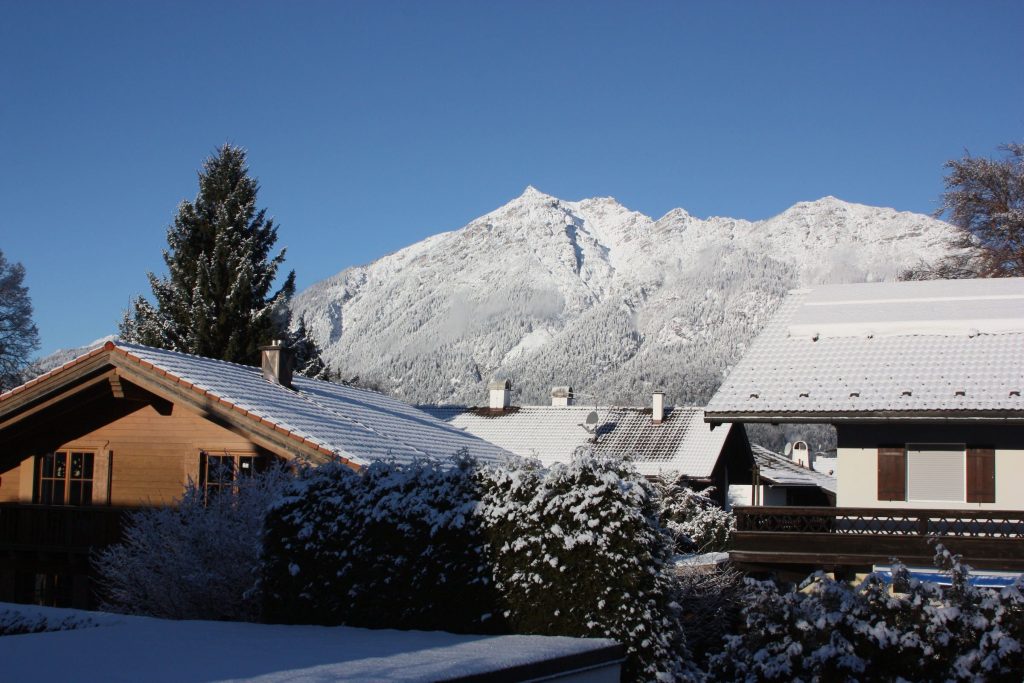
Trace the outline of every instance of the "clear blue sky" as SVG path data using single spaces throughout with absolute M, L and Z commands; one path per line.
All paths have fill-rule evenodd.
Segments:
M 196 169 L 225 140 L 248 148 L 251 170 L 262 181 L 261 203 L 275 216 L 300 288 L 354 264 L 364 263 L 436 232 L 456 228 L 518 195 L 528 183 L 567 200 L 606 194 L 653 217 L 679 206 L 698 216 L 770 217 L 796 202 L 831 194 L 850 201 L 930 213 L 941 190 L 942 162 L 963 153 L 991 154 L 999 143 L 1024 139 L 1024 2 L 705 2 L 359 2 L 0 2 L 0 250 L 25 266 L 44 352 L 84 343 L 113 331 L 132 294 L 147 292 L 146 270 L 163 271 L 160 250 L 178 202 L 196 195 Z

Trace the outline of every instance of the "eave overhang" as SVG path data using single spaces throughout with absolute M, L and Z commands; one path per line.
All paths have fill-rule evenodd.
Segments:
M 705 411 L 705 422 L 715 425 L 731 423 L 802 423 L 815 424 L 861 423 L 868 424 L 893 423 L 978 424 L 1009 425 L 1024 425 L 1024 411 L 1016 410 L 935 410 L 933 411 L 857 411 L 811 412 L 807 411 L 749 412 Z
M 33 408 L 70 392 L 79 384 L 101 376 L 105 378 L 112 373 L 164 399 L 183 404 L 243 433 L 257 443 L 275 452 L 300 456 L 317 464 L 335 460 L 357 469 L 361 464 L 291 431 L 135 356 L 110 341 L 102 346 L 1 395 L 0 400 L 0 425 L 16 423 L 22 414 L 34 412 Z

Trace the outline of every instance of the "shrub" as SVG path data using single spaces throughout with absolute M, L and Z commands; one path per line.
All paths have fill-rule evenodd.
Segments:
M 684 677 L 683 662 L 688 660 L 667 565 L 670 552 L 667 537 L 659 525 L 657 497 L 649 485 L 631 466 L 620 459 L 578 453 L 568 465 L 556 464 L 550 470 L 526 469 L 490 469 L 483 504 L 497 588 L 504 607 L 502 615 L 515 633 L 613 638 L 626 646 L 628 658 L 623 670 L 626 679 L 671 680 Z
M 774 583 L 750 581 L 744 603 L 744 619 L 738 635 L 727 637 L 725 649 L 711 659 L 710 674 L 720 680 L 768 681 L 810 680 L 911 681 L 986 681 L 1019 680 L 1024 666 L 1024 602 L 1020 582 L 1003 589 L 978 588 L 970 582 L 970 568 L 939 545 L 935 564 L 949 573 L 952 585 L 945 588 L 912 578 L 900 563 L 893 564 L 893 590 L 875 573 L 855 587 L 829 579 L 821 573 L 814 574 L 797 589 L 782 591 Z
M 265 512 L 294 477 L 286 469 L 276 467 L 240 481 L 235 495 L 220 494 L 206 501 L 202 491 L 191 482 L 175 506 L 141 510 L 129 514 L 121 543 L 99 551 L 92 559 L 100 579 L 101 608 L 110 611 L 167 618 L 253 621 L 259 618 L 260 598 L 255 588 Z
M 676 553 L 700 553 L 721 551 L 725 549 L 735 528 L 735 518 L 733 514 L 723 509 L 707 495 L 708 491 L 700 492 L 694 491 L 680 475 L 666 477 L 657 484 L 660 503 L 661 522 L 673 537 Z
M 479 497 L 475 462 L 463 453 L 447 464 L 425 461 L 408 464 L 375 462 L 357 474 L 342 465 L 322 466 L 294 485 L 268 518 L 265 561 L 262 569 L 266 620 L 296 623 L 344 624 L 363 627 L 444 630 L 456 632 L 481 632 L 492 629 L 493 599 L 489 568 L 485 563 L 476 510 Z

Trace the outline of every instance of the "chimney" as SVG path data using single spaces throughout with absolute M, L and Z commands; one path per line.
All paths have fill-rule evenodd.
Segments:
M 258 347 L 261 352 L 261 360 L 263 376 L 269 381 L 287 388 L 292 388 L 292 377 L 294 352 L 282 345 L 281 341 L 275 340 L 271 345 Z
M 792 455 L 793 461 L 800 466 L 811 469 L 813 462 L 813 457 L 810 452 L 807 444 L 803 441 L 797 441 L 793 443 Z
M 551 405 L 555 407 L 563 407 L 573 405 L 574 401 L 573 391 L 571 387 L 567 386 L 556 386 L 551 388 Z
M 505 379 L 495 379 L 488 383 L 489 395 L 489 408 L 493 411 L 501 411 L 510 407 L 510 400 L 511 384 L 509 380 Z
M 657 425 L 662 423 L 664 419 L 664 392 L 660 391 L 654 391 L 652 398 L 652 423 Z

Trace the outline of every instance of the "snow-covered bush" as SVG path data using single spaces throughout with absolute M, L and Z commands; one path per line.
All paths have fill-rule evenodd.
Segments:
M 1019 681 L 1024 667 L 1024 600 L 1021 583 L 1002 589 L 978 588 L 970 582 L 969 568 L 939 545 L 935 564 L 950 573 L 952 586 L 946 587 L 912 578 L 901 564 L 894 563 L 892 588 L 874 573 L 854 587 L 816 573 L 798 588 L 783 590 L 771 582 L 749 581 L 743 611 L 745 618 L 737 635 L 727 637 L 723 651 L 711 658 L 710 675 L 716 679 L 734 681 L 848 680 L 871 681 Z
M 262 584 L 265 596 L 265 619 L 272 621 L 333 624 L 380 628 L 433 629 L 460 632 L 483 632 L 492 628 L 493 596 L 489 570 L 482 555 L 483 542 L 476 514 L 479 496 L 475 462 L 463 453 L 447 464 L 425 461 L 408 464 L 375 462 L 357 474 L 343 465 L 322 466 L 294 485 L 268 517 Z
M 675 600 L 680 607 L 680 617 L 689 652 L 697 666 L 704 666 L 708 658 L 722 649 L 724 637 L 736 632 L 741 619 L 741 607 L 745 589 L 743 574 L 728 565 L 690 565 L 682 564 L 675 567 L 674 574 L 674 589 Z
M 725 549 L 732 533 L 735 529 L 735 516 L 730 512 L 726 511 L 706 494 L 710 491 L 698 492 L 690 488 L 683 477 L 674 474 L 666 476 L 656 485 L 658 490 L 662 523 L 675 540 L 675 553 L 696 553 L 720 551 Z
M 685 676 L 684 663 L 688 661 L 667 563 L 671 553 L 669 539 L 660 527 L 657 496 L 645 479 L 623 460 L 579 452 L 569 464 L 556 464 L 550 470 L 493 468 L 486 472 L 487 483 L 483 505 L 496 585 L 503 605 L 502 616 L 516 633 L 614 638 L 628 648 L 624 674 L 627 680 L 679 679 Z
M 223 493 L 206 500 L 203 491 L 193 483 L 188 484 L 182 499 L 173 506 L 140 510 L 129 514 L 121 543 L 99 551 L 92 559 L 100 579 L 101 608 L 110 611 L 176 619 L 255 620 L 259 618 L 260 599 L 255 587 L 265 513 L 293 478 L 292 473 L 282 467 L 273 468 L 240 481 L 234 494 Z

